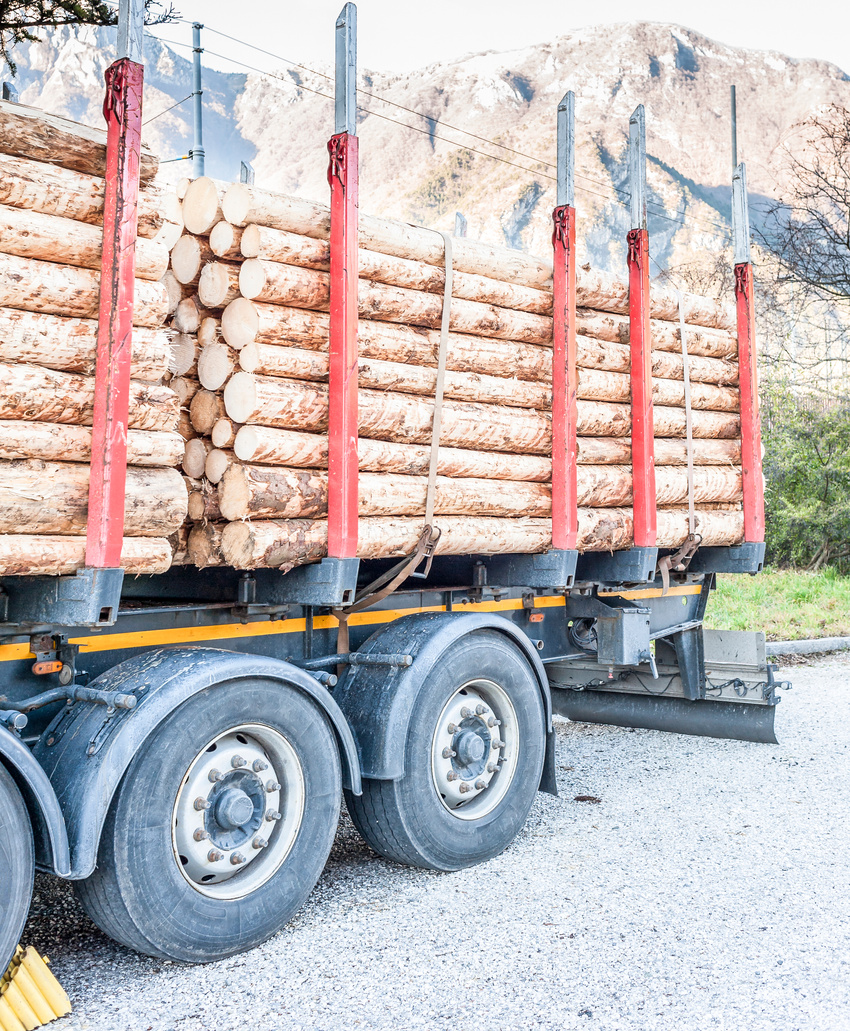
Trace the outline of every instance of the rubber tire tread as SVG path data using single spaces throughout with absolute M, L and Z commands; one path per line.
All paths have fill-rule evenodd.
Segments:
M 87 914 L 109 937 L 138 952 L 160 958 L 192 963 L 209 962 L 253 948 L 282 928 L 303 904 L 322 872 L 336 833 L 341 792 L 341 765 L 333 732 L 320 708 L 300 690 L 273 682 L 236 681 L 214 686 L 193 697 L 169 715 L 138 751 L 122 780 L 104 826 L 95 873 L 86 880 L 75 882 L 76 895 Z M 164 914 L 161 930 L 145 911 L 160 900 L 158 891 L 142 895 L 134 890 L 141 872 L 139 856 L 133 854 L 131 816 L 141 805 L 135 785 L 149 774 L 148 768 L 173 755 L 173 744 L 194 730 L 205 708 L 219 715 L 220 732 L 243 723 L 262 722 L 284 733 L 296 749 L 304 771 L 307 793 L 303 822 L 293 847 L 280 869 L 264 885 L 243 900 L 215 900 L 219 907 L 234 907 L 263 893 L 266 898 L 262 907 L 266 924 L 252 933 L 245 917 L 236 919 L 237 936 L 217 943 L 198 941 L 200 928 L 191 928 L 191 906 L 208 898 L 193 890 L 176 869 L 170 845 L 171 795 L 167 800 L 168 856 L 146 856 L 144 866 L 161 861 L 164 876 L 171 872 L 179 900 L 181 888 L 188 903 L 187 923 L 168 934 L 165 923 L 175 919 L 173 910 Z M 294 863 L 301 880 L 292 896 L 274 898 L 274 885 L 281 884 L 284 873 L 291 877 Z M 191 744 L 191 760 L 210 737 Z M 246 693 L 257 684 L 252 708 Z M 298 855 L 314 839 L 312 854 Z M 299 743 L 299 727 L 308 727 Z
M 0 763 L 0 868 L 3 872 L 3 889 L 0 895 L 0 975 L 4 972 L 19 941 L 31 905 L 35 864 L 32 826 L 25 802 L 12 776 L 4 766 Z
M 381 856 L 402 865 L 439 870 L 457 870 L 482 862 L 498 854 L 508 846 L 524 823 L 536 795 L 542 771 L 545 752 L 545 717 L 536 675 L 520 650 L 498 631 L 479 630 L 455 642 L 434 664 L 434 677 L 426 678 L 412 712 L 405 745 L 405 776 L 395 781 L 364 778 L 362 796 L 345 791 L 346 803 L 353 822 L 368 845 Z M 503 664 L 513 663 L 516 674 L 512 701 L 526 712 L 526 751 L 530 753 L 524 770 L 518 768 L 511 788 L 490 816 L 488 832 L 491 843 L 464 858 L 449 858 L 424 840 L 420 831 L 427 807 L 431 807 L 436 819 L 444 821 L 445 830 L 450 834 L 453 817 L 445 824 L 446 813 L 433 788 L 429 769 L 427 786 L 419 783 L 419 798 L 410 798 L 411 769 L 417 762 L 410 728 L 415 727 L 420 716 L 429 722 L 428 737 L 432 732 L 434 723 L 453 690 L 477 676 L 474 656 L 476 647 L 483 662 L 493 655 L 500 655 Z M 499 823 L 495 815 L 508 808 L 509 801 L 513 809 L 521 811 L 521 819 L 514 814 L 510 827 Z M 494 681 L 499 676 L 490 669 Z

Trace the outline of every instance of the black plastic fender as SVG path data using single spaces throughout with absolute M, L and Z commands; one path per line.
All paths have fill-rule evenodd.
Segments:
M 28 746 L 10 730 L 0 725 L 0 760 L 14 779 L 25 801 L 33 829 L 36 858 L 39 868 L 65 876 L 69 875 L 71 868 L 69 841 L 64 817 L 53 787 L 46 773 Z
M 373 634 L 359 649 L 360 654 L 379 653 L 410 654 L 413 658 L 412 666 L 399 667 L 359 665 L 352 667 L 334 690 L 334 696 L 353 731 L 358 748 L 362 777 L 378 780 L 397 780 L 403 776 L 406 730 L 416 697 L 427 676 L 449 646 L 465 635 L 481 629 L 495 630 L 510 638 L 529 661 L 538 682 L 545 712 L 546 754 L 540 789 L 556 795 L 551 693 L 546 672 L 535 647 L 522 631 L 505 618 L 489 613 L 431 612 L 401 617 Z
M 102 829 L 115 791 L 136 752 L 158 725 L 183 702 L 202 692 L 231 681 L 252 678 L 275 680 L 299 689 L 314 700 L 329 721 L 339 744 L 345 786 L 355 794 L 361 793 L 360 769 L 354 737 L 341 710 L 327 690 L 306 672 L 278 659 L 216 649 L 213 648 L 162 648 L 136 655 L 98 676 L 89 687 L 135 695 L 136 708 L 108 711 L 103 705 L 79 703 L 64 710 L 50 723 L 33 751 L 51 782 L 67 824 L 71 858 L 70 879 L 84 879 L 93 873 Z

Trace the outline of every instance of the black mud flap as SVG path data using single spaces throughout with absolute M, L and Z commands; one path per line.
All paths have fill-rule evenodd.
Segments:
M 641 695 L 590 690 L 580 691 L 559 689 L 552 687 L 553 711 L 574 721 L 612 725 L 726 739 L 776 744 L 774 725 L 775 704 L 760 704 L 707 700 L 689 701 L 677 698 L 661 698 Z

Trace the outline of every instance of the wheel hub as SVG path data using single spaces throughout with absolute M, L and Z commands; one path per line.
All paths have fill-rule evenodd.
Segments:
M 518 746 L 515 709 L 504 688 L 489 680 L 478 680 L 460 687 L 449 700 L 439 718 L 433 739 L 431 761 L 433 781 L 444 806 L 461 819 L 476 819 L 493 810 L 506 792 L 516 767 Z
M 173 849 L 183 875 L 198 890 L 215 897 L 236 898 L 253 891 L 273 874 L 291 849 L 303 815 L 305 795 L 301 765 L 291 745 L 279 732 L 260 725 L 246 725 L 225 733 L 209 744 L 195 759 L 184 778 L 175 803 L 172 830 Z

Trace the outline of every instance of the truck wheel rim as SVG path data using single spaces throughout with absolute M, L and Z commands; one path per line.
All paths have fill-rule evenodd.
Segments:
M 261 724 L 244 724 L 223 732 L 205 746 L 189 766 L 178 791 L 172 813 L 172 844 L 174 856 L 183 877 L 199 892 L 212 898 L 239 899 L 253 892 L 270 879 L 286 859 L 296 839 L 303 818 L 305 795 L 303 768 L 292 745 L 279 731 Z
M 465 820 L 480 819 L 494 810 L 505 796 L 516 773 L 520 745 L 515 707 L 503 688 L 491 680 L 478 679 L 469 682 L 455 691 L 442 710 L 433 735 L 431 753 L 431 769 L 433 782 L 442 804 L 453 816 Z

